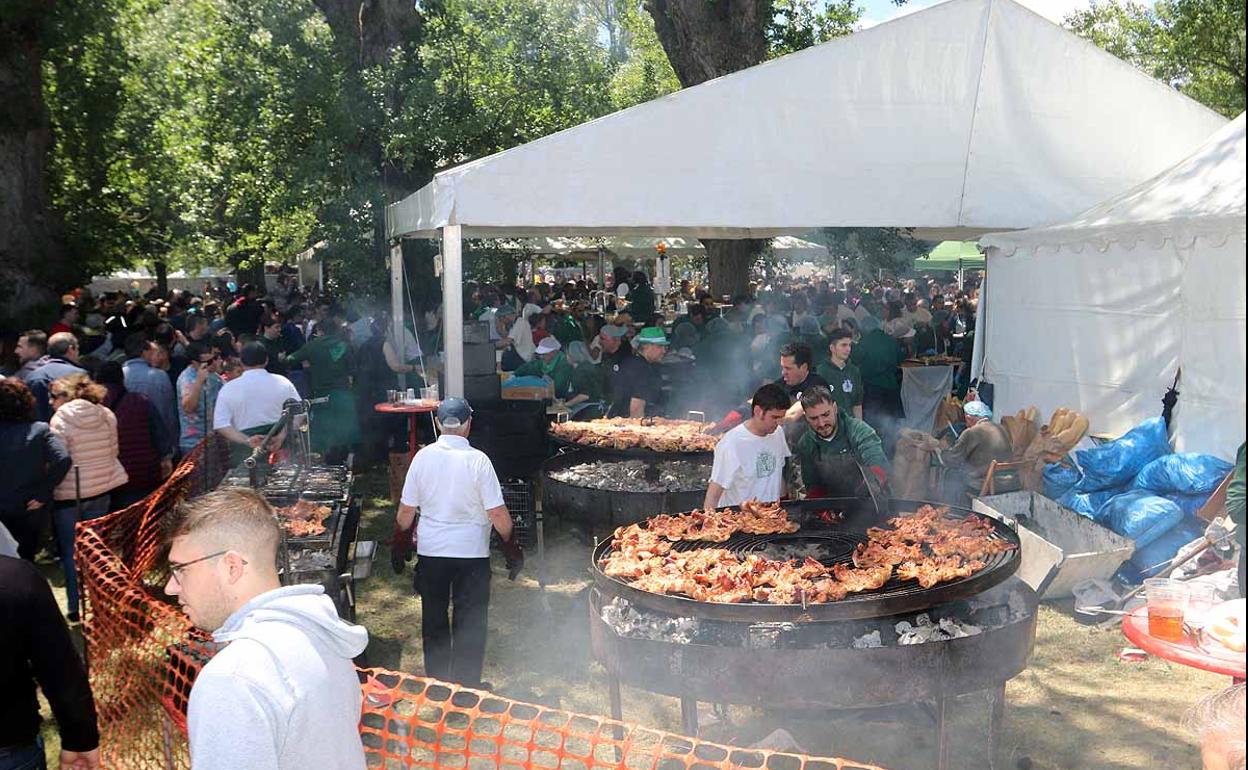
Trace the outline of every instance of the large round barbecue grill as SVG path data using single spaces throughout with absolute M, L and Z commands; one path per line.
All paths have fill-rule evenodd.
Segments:
M 986 558 L 986 566 L 970 576 L 923 589 L 913 581 L 903 581 L 894 576 L 882 588 L 853 594 L 839 601 L 790 605 L 750 602 L 723 604 L 697 601 L 682 596 L 659 594 L 633 588 L 624 580 L 606 575 L 601 568 L 602 559 L 613 549 L 611 539 L 599 543 L 594 550 L 593 569 L 596 586 L 604 596 L 624 598 L 638 606 L 675 615 L 693 614 L 710 619 L 755 622 L 838 620 L 887 616 L 921 611 L 935 605 L 975 595 L 1008 579 L 1019 567 L 1021 551 L 1018 535 L 1006 523 L 985 516 L 994 526 L 992 539 L 1010 542 L 1015 548 Z M 781 505 L 800 528 L 796 533 L 760 535 L 738 534 L 723 543 L 684 541 L 673 544 L 676 551 L 711 547 L 727 549 L 743 556 L 755 552 L 772 559 L 799 560 L 808 556 L 825 565 L 851 564 L 855 546 L 867 542 L 866 529 L 882 525 L 890 516 L 911 514 L 926 502 L 892 500 L 888 511 L 881 512 L 856 497 L 785 502 Z M 970 510 L 949 507 L 950 518 L 982 517 Z M 841 518 L 836 522 L 824 521 L 824 513 Z
M 590 602 L 591 644 L 596 659 L 607 669 L 612 716 L 621 719 L 621 684 L 680 699 L 683 731 L 697 735 L 699 702 L 764 708 L 835 711 L 917 704 L 931 715 L 936 737 L 932 767 L 948 770 L 992 767 L 1003 715 L 1005 682 L 1025 669 L 1034 643 L 1037 597 L 1026 584 L 1014 577 L 1022 556 L 1017 547 L 986 559 L 986 567 L 970 576 L 923 589 L 917 583 L 893 578 L 879 589 L 820 604 L 775 605 L 752 602 L 718 604 L 639 590 L 603 573 L 600 562 L 613 546 L 609 539 L 594 546 Z M 759 553 L 773 559 L 812 557 L 826 565 L 847 562 L 868 528 L 917 510 L 924 503 L 902 500 L 839 498 L 783 503 L 790 519 L 801 526 L 795 534 L 735 535 L 725 543 L 678 542 L 673 549 L 720 547 L 742 554 Z M 938 635 L 917 644 L 899 629 L 930 622 L 929 627 L 974 629 L 953 639 Z M 1018 536 L 1007 522 L 992 519 L 992 537 L 1019 546 Z M 950 508 L 954 518 L 977 515 L 966 509 Z M 967 718 L 971 710 L 983 708 L 988 713 Z
M 588 448 L 560 453 L 546 461 L 541 468 L 543 510 L 557 513 L 566 521 L 578 523 L 593 533 L 609 533 L 619 526 L 639 522 L 661 512 L 688 510 L 698 507 L 704 499 L 705 488 L 689 491 L 653 491 L 606 489 L 559 480 L 551 475 L 569 468 L 601 460 L 609 462 L 627 459 L 640 459 L 652 470 L 657 471 L 663 463 L 673 460 L 688 461 L 690 457 L 680 453 L 657 461 L 646 458 L 604 455 Z M 701 460 L 703 455 L 709 468 L 710 456 L 706 453 L 692 455 L 692 461 Z

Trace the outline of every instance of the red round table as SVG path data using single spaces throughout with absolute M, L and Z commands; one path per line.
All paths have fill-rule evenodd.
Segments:
M 1159 639 L 1149 635 L 1147 607 L 1141 605 L 1124 618 L 1122 625 L 1124 636 L 1136 646 L 1154 656 L 1187 666 L 1232 677 L 1237 683 L 1245 679 L 1245 653 L 1232 651 L 1212 640 L 1199 644 L 1185 634 L 1183 641 L 1173 642 Z
M 422 401 L 413 404 L 403 403 L 396 404 L 385 402 L 376 404 L 374 408 L 376 412 L 386 414 L 404 414 L 409 416 L 409 454 L 414 454 L 418 445 L 418 420 L 420 414 L 429 414 L 432 423 L 433 419 L 432 414 L 436 411 L 440 403 L 436 401 Z M 435 422 L 434 427 L 435 436 L 437 431 Z

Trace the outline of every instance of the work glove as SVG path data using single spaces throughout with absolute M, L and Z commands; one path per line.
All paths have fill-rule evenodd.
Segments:
M 714 435 L 722 433 L 727 431 L 741 423 L 745 418 L 739 411 L 733 410 L 727 414 L 724 418 L 712 426 L 705 430 L 706 433 Z
M 524 565 L 524 558 L 523 551 L 518 541 L 517 533 L 513 532 L 510 539 L 502 543 L 502 549 L 508 571 L 508 580 L 515 581 Z
M 393 571 L 397 575 L 402 574 L 405 564 L 411 561 L 415 555 L 416 538 L 413 528 L 401 529 L 396 521 L 394 531 L 389 541 L 390 551 L 390 560 Z
M 1233 553 L 1234 545 L 1234 540 L 1231 530 L 1228 528 L 1224 517 L 1217 517 L 1209 524 L 1205 531 L 1205 539 L 1210 545 L 1212 550 L 1221 558 L 1228 558 Z
M 885 469 L 881 466 L 871 466 L 869 469 L 874 475 L 882 489 L 887 489 L 887 475 Z

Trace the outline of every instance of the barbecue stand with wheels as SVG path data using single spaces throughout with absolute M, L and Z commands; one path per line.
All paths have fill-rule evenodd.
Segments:
M 683 731 L 696 736 L 698 701 L 778 709 L 821 710 L 857 709 L 927 703 L 936 729 L 938 756 L 933 766 L 942 770 L 989 767 L 1000 733 L 1005 683 L 1026 668 L 1034 643 L 1037 597 L 1027 585 L 1012 576 L 1020 561 L 1018 550 L 997 555 L 977 574 L 926 589 L 893 579 L 883 587 L 836 602 L 808 605 L 716 604 L 640 591 L 602 573 L 598 560 L 610 549 L 609 541 L 596 547 L 592 567 L 595 585 L 590 597 L 591 644 L 596 659 L 607 669 L 612 717 L 621 718 L 621 684 L 680 698 Z M 797 557 L 803 549 L 825 564 L 847 559 L 855 544 L 865 539 L 865 530 L 889 517 L 872 502 L 852 499 L 812 500 L 783 504 L 802 529 L 792 535 L 735 536 L 725 544 L 710 544 L 746 552 L 772 551 L 772 558 Z M 648 619 L 694 618 L 698 629 L 692 640 L 667 640 L 660 634 L 623 633 L 603 619 L 603 606 L 619 597 Z M 975 636 L 911 645 L 897 645 L 895 626 L 901 619 L 913 622 L 917 613 L 928 613 L 934 622 L 947 617 L 982 628 Z M 954 737 L 949 726 L 964 721 L 953 718 L 968 704 L 968 695 L 990 703 L 986 740 Z M 1017 543 L 1017 534 L 1004 523 L 990 517 L 994 524 L 993 537 Z M 878 630 L 885 646 L 857 649 L 852 642 Z M 916 511 L 921 502 L 890 500 L 886 507 L 901 513 Z M 822 525 L 821 510 L 843 511 L 842 523 Z M 970 744 L 989 755 L 982 766 L 966 760 Z M 680 543 L 677 548 L 704 547 L 708 544 Z M 953 515 L 970 515 L 970 510 L 951 508 Z
M 353 620 L 355 608 L 355 582 L 370 575 L 375 543 L 356 543 L 356 537 L 360 515 L 360 502 L 353 497 L 353 456 L 349 455 L 345 465 L 314 465 L 309 439 L 309 406 L 328 400 L 297 401 L 292 399 L 285 402 L 281 416 L 247 458 L 228 473 L 221 483 L 221 487 L 249 487 L 260 493 L 274 508 L 287 507 L 302 500 L 330 508 L 331 512 L 322 523 L 326 529 L 322 534 L 293 537 L 281 526 L 278 554 L 280 579 L 283 585 L 320 583 L 344 619 Z M 270 465 L 269 442 L 284 431 L 286 435 L 285 445 L 289 451 L 290 463 Z

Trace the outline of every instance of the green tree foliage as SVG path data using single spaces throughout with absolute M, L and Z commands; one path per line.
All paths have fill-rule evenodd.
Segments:
M 774 0 L 774 15 L 768 32 L 769 46 L 769 58 L 774 58 L 801 50 L 853 32 L 862 16 L 863 8 L 855 4 L 854 0 L 839 0 L 826 3 L 817 3 L 812 0 Z
M 618 22 L 625 45 L 625 54 L 623 60 L 617 63 L 610 82 L 612 103 L 617 110 L 652 100 L 680 89 L 680 83 L 655 33 L 653 22 L 638 2 L 626 0 L 608 0 L 616 4 Z
M 1097 45 L 1228 117 L 1233 117 L 1245 110 L 1245 4 L 1240 0 L 1160 0 L 1154 5 L 1110 1 L 1094 3 L 1089 9 L 1072 13 L 1066 20 L 1066 26 Z

